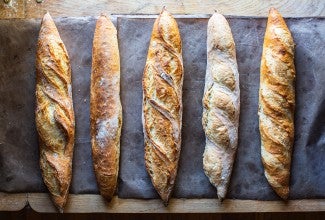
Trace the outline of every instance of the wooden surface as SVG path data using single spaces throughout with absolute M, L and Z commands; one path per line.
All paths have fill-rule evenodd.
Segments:
M 310 212 L 325 211 L 325 200 L 292 200 L 287 202 L 279 201 L 264 201 L 242 200 L 225 200 L 221 203 L 216 199 L 172 199 L 166 208 L 160 200 L 156 200 L 122 199 L 115 197 L 111 203 L 106 203 L 100 195 L 85 195 L 70 195 L 66 206 L 65 213 L 234 213 L 263 212 L 302 212 L 306 211 Z M 40 193 L 29 193 L 26 199 L 26 194 L 12 194 L 11 196 L 7 194 L 1 194 L 0 207 L 0 211 L 8 210 L 12 211 L 21 209 L 28 203 L 31 208 L 38 212 L 49 213 L 53 213 L 57 212 L 50 199 L 48 194 Z
M 0 219 L 9 220 L 16 220 L 20 219 L 25 220 L 109 220 L 139 220 L 137 219 L 146 220 L 212 220 L 225 220 L 229 219 L 234 220 L 277 220 L 281 219 L 290 220 L 324 220 L 325 214 L 323 213 L 247 213 L 225 214 L 160 214 L 115 214 L 99 213 L 77 214 L 58 214 L 38 213 L 29 208 L 28 208 L 18 212 L 12 212 L 0 213 Z
M 27 194 L 25 193 L 17 194 L 13 194 L 1 193 L 0 191 L 0 211 L 18 211 L 22 209 L 28 204 L 27 199 Z
M 264 201 L 242 200 L 225 200 L 221 203 L 216 199 L 171 199 L 168 207 L 165 207 L 161 201 L 156 199 L 152 200 L 122 199 L 115 197 L 111 203 L 106 203 L 100 195 L 90 195 L 85 194 L 81 195 L 70 195 L 65 211 L 65 213 L 249 213 L 258 212 L 262 213 L 273 212 L 317 212 L 321 211 L 325 212 L 325 200 L 292 200 L 287 202 L 279 201 Z M 56 213 L 57 211 L 53 205 L 48 194 L 42 193 L 28 193 L 12 194 L 0 193 L 0 211 L 18 211 L 23 209 L 28 204 L 34 211 L 42 213 Z
M 146 0 L 84 0 L 44 0 L 43 3 L 37 3 L 36 0 L 11 0 L 11 3 L 5 4 L 3 0 L 0 0 L 0 18 L 41 18 L 47 10 L 54 16 L 84 16 L 91 15 L 96 16 L 103 12 L 109 14 L 156 14 L 160 12 L 163 6 L 166 6 L 169 11 L 175 14 L 210 14 L 217 10 L 226 15 L 251 16 L 266 16 L 270 7 L 275 7 L 286 17 L 298 17 L 325 16 L 325 0 L 271 0 L 208 0 L 164 0 L 160 1 Z

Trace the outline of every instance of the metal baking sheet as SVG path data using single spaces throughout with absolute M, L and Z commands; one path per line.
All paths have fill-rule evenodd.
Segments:
M 38 163 L 39 157 L 34 117 L 35 99 L 34 95 L 35 83 L 35 52 L 40 20 L 0 20 L 0 27 L 0 192 L 47 192 L 42 180 Z M 296 45 L 296 114 L 295 118 L 296 132 L 292 164 L 291 186 L 290 199 L 312 198 L 325 198 L 325 120 L 323 116 L 325 111 L 325 67 L 324 63 L 325 25 L 325 18 L 287 18 L 287 23 L 293 35 Z M 259 80 L 259 68 L 266 22 L 265 18 L 233 18 L 228 19 L 235 39 L 240 77 L 241 103 L 239 138 L 239 145 L 228 197 L 238 199 L 279 200 L 264 178 L 260 154 L 260 142 L 257 111 Z M 124 198 L 158 198 L 156 193 L 145 170 L 144 161 L 143 137 L 141 119 L 142 89 L 141 80 L 154 19 L 122 16 L 117 18 L 117 23 L 121 61 L 121 96 L 123 108 L 123 124 L 121 142 L 121 152 L 118 196 Z M 181 18 L 177 18 L 183 42 L 184 76 L 183 99 L 184 110 L 183 115 L 182 146 L 178 175 L 173 196 L 180 198 L 216 198 L 216 192 L 204 174 L 202 166 L 202 157 L 205 141 L 201 123 L 202 106 L 201 101 L 203 93 L 206 62 L 206 18 Z M 55 20 L 61 36 L 67 48 L 71 60 L 73 80 L 73 95 L 76 120 L 76 141 L 74 153 L 72 182 L 70 192 L 75 194 L 98 193 L 92 165 L 89 126 L 89 95 L 92 41 L 96 18 L 92 17 L 82 18 L 60 18 Z

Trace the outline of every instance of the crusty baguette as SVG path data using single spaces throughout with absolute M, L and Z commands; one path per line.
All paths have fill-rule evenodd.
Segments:
M 284 20 L 277 10 L 272 7 L 269 14 L 264 41 L 261 65 L 259 99 L 259 125 L 261 137 L 261 152 L 266 178 L 277 194 L 283 199 L 287 199 L 289 192 L 289 183 L 291 159 L 291 155 L 294 138 L 294 121 L 295 99 L 295 88 L 294 43 L 290 32 Z
M 90 101 L 91 135 L 92 151 L 93 163 L 98 185 L 102 196 L 110 202 L 116 189 L 119 167 L 120 145 L 120 140 L 122 120 L 122 108 L 120 98 L 120 61 L 117 36 L 117 31 L 113 24 L 108 17 L 101 15 L 97 22 L 94 35 L 92 57 L 92 65 Z
M 210 181 L 217 189 L 218 198 L 221 200 L 226 196 L 227 190 L 229 184 L 236 152 L 238 140 L 238 129 L 240 106 L 239 76 L 236 58 L 236 54 L 235 45 L 229 24 L 222 14 L 215 13 L 209 20 L 208 24 L 207 39 L 207 67 L 205 83 L 205 87 L 203 101 L 203 116 L 202 120 L 203 126 L 206 136 L 206 144 L 203 156 L 203 164 L 204 170 Z
M 62 212 L 66 202 L 70 186 L 72 171 L 72 163 L 75 129 L 75 124 L 73 108 L 71 84 L 71 69 L 68 55 L 65 47 L 60 37 L 57 28 L 48 12 L 43 18 L 38 41 L 36 64 L 36 125 L 39 136 L 40 156 L 40 165 L 44 181 L 48 189 L 57 208 Z
M 146 168 L 151 178 L 152 183 L 162 199 L 165 205 L 167 205 L 172 192 L 176 177 L 181 146 L 182 108 L 183 65 L 181 39 L 177 23 L 170 13 L 164 9 L 156 20 L 153 27 L 143 79 L 143 125 L 145 141 L 145 160 Z

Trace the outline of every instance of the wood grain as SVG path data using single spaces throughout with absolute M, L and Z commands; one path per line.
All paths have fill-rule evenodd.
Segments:
M 27 194 L 25 193 L 15 194 L 1 193 L 0 191 L 0 211 L 18 211 L 22 209 L 28 204 L 27 199 Z
M 12 18 L 24 18 L 25 16 L 25 0 L 12 0 L 8 3 L 7 4 L 2 0 L 0 2 L 0 19 L 5 18 L 7 19 Z
M 91 15 L 96 16 L 103 12 L 109 14 L 158 14 L 161 10 L 163 6 L 167 6 L 168 11 L 174 14 L 212 14 L 216 10 L 225 15 L 248 16 L 261 16 L 266 17 L 271 6 L 276 7 L 284 17 L 296 17 L 325 16 L 325 1 L 321 0 L 315 0 L 311 1 L 307 0 L 299 0 L 299 4 L 297 0 L 288 0 L 284 1 L 280 0 L 217 0 L 219 1 L 211 0 L 164 0 L 160 1 L 144 0 L 130 0 L 126 1 L 120 0 L 98 0 L 94 1 L 90 0 L 85 1 L 75 0 L 46 0 L 42 3 L 38 3 L 34 0 L 26 0 L 26 17 L 31 18 L 39 18 L 43 16 L 46 11 L 50 12 L 52 16 L 86 16 Z
M 225 200 L 221 203 L 216 199 L 171 199 L 167 208 L 165 207 L 161 201 L 156 199 L 152 200 L 126 199 L 122 199 L 114 197 L 111 203 L 106 203 L 104 199 L 99 195 L 83 194 L 85 195 L 70 195 L 65 210 L 66 213 L 236 213 L 259 212 L 300 212 L 307 211 L 311 212 L 320 211 L 325 211 L 325 200 L 291 200 L 286 203 L 281 201 L 264 201 L 242 200 Z M 57 211 L 50 200 L 49 196 L 47 194 L 37 193 L 30 193 L 28 196 L 28 201 L 32 209 L 38 212 L 50 213 Z
M 236 220 L 276 220 L 280 219 L 293 220 L 324 220 L 324 213 L 319 212 L 313 213 L 256 213 L 236 213 L 230 214 L 218 213 L 192 214 L 194 213 L 168 214 L 147 214 L 143 213 L 135 214 L 121 214 L 99 213 L 92 213 L 84 214 L 86 213 L 72 214 L 42 213 L 38 213 L 29 208 L 23 210 L 18 212 L 0 212 L 0 219 L 11 220 L 16 220 L 20 219 L 27 220 L 56 220 L 60 219 L 69 220 L 113 220 L 132 220 L 136 219 L 147 220 L 229 220 L 227 219 Z

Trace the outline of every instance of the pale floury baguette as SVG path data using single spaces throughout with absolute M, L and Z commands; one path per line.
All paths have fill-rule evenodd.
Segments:
M 181 146 L 182 108 L 183 65 L 181 39 L 177 24 L 175 20 L 164 8 L 155 22 L 151 37 L 146 64 L 143 77 L 143 123 L 145 142 L 145 161 L 146 167 L 155 188 L 166 205 L 171 195 L 176 177 Z
M 72 173 L 72 160 L 74 143 L 75 129 L 75 122 L 73 108 L 71 84 L 71 71 L 69 59 L 66 49 L 60 37 L 57 29 L 50 15 L 47 13 L 43 18 L 38 40 L 36 64 L 36 110 L 35 114 L 36 118 L 36 125 L 39 136 L 40 160 L 40 165 L 44 181 L 48 189 L 57 208 L 62 212 L 67 200 Z
M 291 159 L 291 155 L 294 139 L 294 121 L 295 99 L 295 86 L 294 43 L 291 34 L 284 20 L 277 10 L 272 8 L 269 13 L 264 41 L 261 65 L 259 100 L 259 125 L 261 137 L 261 153 L 266 177 L 268 181 L 277 194 L 283 199 L 287 199 L 289 192 L 289 183 Z
M 116 189 L 119 167 L 120 145 L 120 140 L 122 121 L 122 108 L 120 98 L 120 61 L 117 36 L 117 32 L 115 27 L 108 17 L 102 15 L 98 20 L 96 26 L 93 43 L 92 60 L 91 88 L 90 93 L 91 94 L 90 101 L 91 134 L 92 152 L 93 163 L 98 185 L 101 195 L 109 201 L 111 200 Z
M 203 126 L 206 136 L 206 144 L 203 159 L 203 164 L 204 170 L 210 181 L 217 189 L 218 198 L 221 200 L 225 198 L 230 180 L 238 142 L 238 129 L 240 106 L 239 76 L 236 58 L 236 53 L 234 40 L 228 23 L 222 14 L 215 13 L 209 20 L 207 34 L 207 67 L 203 103 L 203 116 L 202 120 Z

